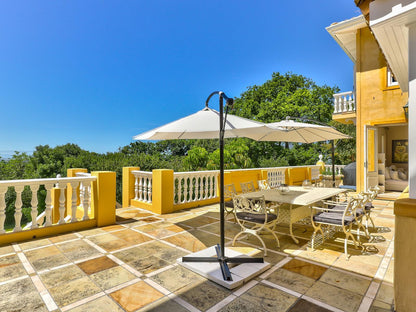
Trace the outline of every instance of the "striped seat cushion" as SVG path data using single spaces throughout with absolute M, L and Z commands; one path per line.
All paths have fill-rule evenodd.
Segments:
M 265 214 L 260 214 L 245 212 L 238 212 L 237 214 L 237 218 L 241 220 L 257 223 L 261 224 L 265 223 Z M 267 213 L 267 222 L 269 222 L 273 221 L 277 219 L 277 216 L 274 214 Z

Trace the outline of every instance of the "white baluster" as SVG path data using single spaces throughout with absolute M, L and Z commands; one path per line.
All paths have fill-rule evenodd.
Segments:
M 210 198 L 209 189 L 209 176 L 206 176 L 205 179 L 205 185 L 204 192 L 205 194 L 204 199 L 206 199 Z
M 32 229 L 38 228 L 37 220 L 38 210 L 38 203 L 37 192 L 39 188 L 39 185 L 30 185 L 30 188 L 32 192 L 31 207 L 31 217 L 32 221 L 31 228 Z
M 143 199 L 143 186 L 142 179 L 143 178 L 139 177 L 139 184 L 138 188 L 139 192 L 139 200 L 142 201 Z
M 334 96 L 334 114 L 337 114 L 338 112 L 338 97 Z
M 60 192 L 59 203 L 59 219 L 58 224 L 65 224 L 65 208 L 65 192 L 66 186 L 64 183 L 60 184 L 58 182 Z
M 353 98 L 351 93 L 349 96 L 348 102 L 349 106 L 349 112 L 353 112 Z
M 83 194 L 82 201 L 82 205 L 84 213 L 82 220 L 89 220 L 88 211 L 89 213 L 89 203 L 90 199 L 89 188 L 88 182 L 85 186 L 83 182 L 83 188 L 81 191 Z
M 178 183 L 178 196 L 177 194 L 178 198 L 177 196 L 178 199 L 178 203 L 181 203 L 182 201 L 181 195 L 182 193 L 182 179 L 180 178 L 177 179 Z
M 152 202 L 152 180 L 150 177 L 148 180 L 147 195 L 147 202 L 150 202 L 148 203 Z
M 47 192 L 45 200 L 45 222 L 44 226 L 51 226 L 52 224 L 52 207 L 51 203 L 52 203 L 51 195 L 51 191 L 53 187 L 53 184 L 51 183 L 44 185 Z
M 136 175 L 135 180 L 135 198 L 133 199 L 138 200 L 139 198 L 138 196 L 139 192 L 139 187 L 138 178 Z
M 5 195 L 7 191 L 7 187 L 0 187 L 0 233 L 5 233 L 4 226 L 5 221 L 6 217 L 5 211 L 6 209 Z
M 24 188 L 23 184 L 18 186 L 15 186 L 16 197 L 15 208 L 15 212 L 14 216 L 15 220 L 15 226 L 13 231 L 16 232 L 20 231 L 22 230 L 21 226 L 22 210 L 22 200 L 21 195 Z M 36 223 L 36 218 L 35 221 Z
M 72 215 L 71 222 L 76 222 L 78 221 L 76 216 L 77 210 L 77 188 L 79 184 L 79 182 L 77 181 L 70 183 L 72 189 L 71 208 L 71 213 Z

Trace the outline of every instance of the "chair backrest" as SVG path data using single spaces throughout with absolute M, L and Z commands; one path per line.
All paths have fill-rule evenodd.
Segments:
M 248 182 L 240 183 L 241 188 L 242 192 L 242 193 L 255 192 L 256 190 L 254 184 L 254 183 L 255 182 L 252 181 Z
M 268 181 L 269 180 L 258 180 L 258 184 L 259 190 L 267 190 L 271 189 L 271 187 Z
M 235 196 L 237 193 L 236 189 L 234 184 L 226 184 L 228 185 L 224 185 L 224 197 L 227 198 L 232 198 L 234 194 Z
M 353 197 L 349 197 L 348 200 L 348 202 L 343 214 L 342 220 L 344 221 L 345 218 L 351 218 L 356 219 L 354 218 L 358 215 L 357 213 L 357 209 L 362 209 L 363 207 L 364 197 L 359 194 Z
M 236 195 L 238 196 L 233 196 L 233 201 L 236 212 L 241 212 L 259 214 L 266 214 L 267 212 L 264 196 L 261 196 L 248 198 L 240 195 L 240 196 Z

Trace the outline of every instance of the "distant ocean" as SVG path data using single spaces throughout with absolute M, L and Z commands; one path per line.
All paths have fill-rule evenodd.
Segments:
M 8 160 L 6 159 L 11 159 L 12 157 L 15 153 L 15 151 L 0 151 L 0 158 L 4 160 L 4 159 Z M 32 151 L 18 151 L 21 153 L 25 153 L 29 155 L 30 155 L 34 152 Z

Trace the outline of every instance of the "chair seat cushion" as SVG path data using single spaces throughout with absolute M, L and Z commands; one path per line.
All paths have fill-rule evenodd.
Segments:
M 367 211 L 373 209 L 371 208 L 375 208 L 374 207 L 371 202 L 367 203 L 365 205 L 365 210 Z
M 262 224 L 265 223 L 265 214 L 261 214 L 245 212 L 237 212 L 237 214 L 236 214 L 238 219 L 246 221 L 251 222 Z M 273 221 L 277 219 L 277 216 L 274 214 L 267 213 L 267 222 L 269 222 Z
M 233 201 L 228 201 L 224 203 L 225 206 L 229 208 L 234 208 L 234 206 Z
M 337 225 L 343 225 L 342 222 L 342 214 L 334 212 L 322 212 L 315 215 L 314 214 L 313 220 L 316 222 L 332 224 Z M 352 216 L 346 216 L 344 220 L 344 225 L 347 225 L 354 221 L 354 217 Z

